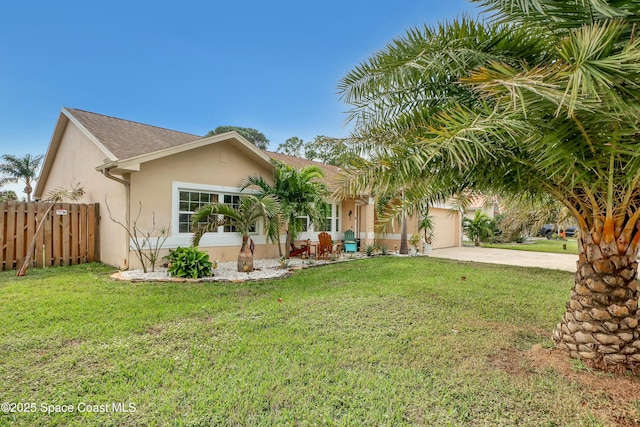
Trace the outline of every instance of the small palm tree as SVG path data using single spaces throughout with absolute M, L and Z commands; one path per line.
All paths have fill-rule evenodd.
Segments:
M 0 178 L 0 186 L 21 181 L 25 183 L 24 191 L 27 196 L 27 201 L 31 201 L 31 194 L 33 190 L 32 186 L 33 181 L 37 179 L 37 173 L 41 162 L 44 156 L 40 155 L 35 156 L 28 154 L 21 158 L 11 155 L 3 155 L 1 159 L 5 162 L 0 165 L 0 174 L 5 175 Z
M 233 226 L 242 237 L 242 244 L 238 258 L 237 264 L 239 272 L 248 272 L 253 271 L 253 246 L 250 235 L 256 223 L 262 218 L 265 222 L 265 226 L 268 230 L 274 221 L 278 221 L 279 204 L 276 198 L 271 195 L 262 196 L 246 195 L 241 197 L 238 208 L 222 203 L 214 203 L 201 208 L 193 214 L 192 219 L 194 232 L 193 245 L 197 247 L 203 235 L 216 229 L 221 226 Z
M 312 224 L 319 225 L 329 216 L 329 206 L 325 199 L 329 193 L 325 184 L 319 180 L 325 176 L 323 170 L 315 165 L 307 166 L 298 170 L 281 162 L 274 161 L 273 186 L 259 176 L 247 177 L 242 188 L 253 186 L 258 188 L 261 195 L 271 195 L 277 198 L 280 203 L 280 213 L 281 221 L 287 233 L 284 256 L 278 243 L 280 255 L 289 258 L 289 249 L 291 243 L 304 228 L 300 217 L 307 216 Z M 274 230 L 274 241 L 279 241 L 279 231 Z
M 477 210 L 473 219 L 465 218 L 463 220 L 463 228 L 468 237 L 473 241 L 475 246 L 480 246 L 480 241 L 487 238 L 491 237 L 493 233 L 493 229 L 491 225 L 491 219 L 481 211 Z
M 429 215 L 429 210 L 428 205 L 422 213 L 418 223 L 418 230 L 423 231 L 424 235 L 424 240 L 426 244 L 431 244 L 434 236 L 434 231 L 435 225 L 433 216 Z

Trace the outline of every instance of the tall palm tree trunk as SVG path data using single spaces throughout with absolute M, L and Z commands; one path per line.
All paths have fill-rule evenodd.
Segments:
M 401 254 L 408 254 L 408 248 L 407 229 L 407 225 L 406 216 L 403 216 L 402 220 L 401 233 L 400 249 L 399 252 Z
M 615 364 L 632 368 L 640 363 L 640 339 L 638 301 L 637 260 L 638 249 L 635 243 L 629 244 L 627 250 L 622 254 L 618 248 L 618 243 L 614 238 L 608 243 L 598 237 L 599 245 L 589 233 L 582 234 L 578 241 L 580 252 L 574 282 L 566 312 L 554 333 L 554 339 L 559 347 L 569 352 L 572 357 L 591 361 L 599 365 L 606 364 Z
M 287 230 L 287 231 L 285 239 L 285 252 L 284 252 L 287 259 L 291 258 L 290 257 L 290 251 L 292 239 L 291 240 L 291 235 L 288 229 Z

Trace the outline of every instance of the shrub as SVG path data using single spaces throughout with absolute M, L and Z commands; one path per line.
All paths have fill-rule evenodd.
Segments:
M 365 252 L 368 257 L 374 256 L 373 255 L 376 250 L 377 249 L 375 245 L 370 244 L 365 247 Z
M 174 250 L 170 250 L 169 255 L 163 257 L 169 261 L 169 267 L 168 272 L 173 277 L 183 277 L 195 279 L 212 275 L 212 264 L 209 260 L 209 255 L 205 252 L 199 250 L 195 247 L 191 246 L 186 248 L 180 247 Z

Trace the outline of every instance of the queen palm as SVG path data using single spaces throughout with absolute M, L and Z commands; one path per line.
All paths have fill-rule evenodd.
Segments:
M 329 206 L 325 200 L 328 194 L 327 186 L 319 180 L 324 177 L 324 173 L 320 167 L 312 165 L 297 169 L 278 161 L 274 161 L 273 185 L 269 183 L 260 176 L 247 177 L 243 185 L 243 189 L 252 186 L 257 187 L 261 195 L 274 195 L 280 203 L 280 212 L 281 222 L 286 231 L 286 242 L 284 256 L 288 258 L 290 244 L 303 229 L 302 217 L 308 217 L 310 222 L 317 225 L 322 224 L 329 214 Z M 283 256 L 281 248 L 278 243 L 280 255 Z
M 214 231 L 221 226 L 232 226 L 242 237 L 242 243 L 237 262 L 238 272 L 253 272 L 253 247 L 251 243 L 250 234 L 260 219 L 265 221 L 265 228 L 269 229 L 277 219 L 279 204 L 276 198 L 270 195 L 263 196 L 245 195 L 240 198 L 239 205 L 235 207 L 222 203 L 215 203 L 204 206 L 194 213 L 192 219 L 194 233 L 193 243 L 196 247 L 205 233 Z
M 0 174 L 3 174 L 0 178 L 0 187 L 9 183 L 16 183 L 20 181 L 23 181 L 25 185 L 24 191 L 27 196 L 27 201 L 31 202 L 31 193 L 33 190 L 32 185 L 34 180 L 36 180 L 39 167 L 43 157 L 42 155 L 35 155 L 28 154 L 21 158 L 13 155 L 3 155 L 2 157 L 3 163 L 0 164 Z
M 345 174 L 340 192 L 343 196 L 365 188 L 380 192 L 404 186 L 414 199 L 435 199 L 469 191 L 491 191 L 534 199 L 549 194 L 569 209 L 580 227 L 579 258 L 575 280 L 567 310 L 553 335 L 558 345 L 573 356 L 604 365 L 640 366 L 640 340 L 638 326 L 637 262 L 640 212 L 639 98 L 640 92 L 640 38 L 635 29 L 640 17 L 640 3 L 626 0 L 487 0 L 478 2 L 491 14 L 490 20 L 458 19 L 438 26 L 412 30 L 354 69 L 341 82 L 340 89 L 344 100 L 353 106 L 349 117 L 355 124 L 354 142 L 359 149 L 367 151 L 369 158 Z

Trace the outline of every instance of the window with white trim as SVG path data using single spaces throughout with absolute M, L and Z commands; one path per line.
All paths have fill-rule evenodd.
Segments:
M 179 233 L 192 233 L 192 215 L 200 208 L 209 204 L 218 202 L 218 194 L 204 191 L 199 191 L 179 190 L 179 214 L 178 221 Z
M 311 231 L 320 232 L 324 231 L 329 232 L 340 232 L 340 204 L 330 204 L 330 213 L 329 217 L 325 218 L 323 222 L 318 226 L 311 226 L 308 217 L 298 217 L 302 220 L 303 228 L 303 232 Z
M 239 206 L 241 194 L 233 194 L 211 191 L 195 190 L 179 189 L 178 194 L 178 233 L 192 233 L 193 229 L 191 223 L 193 214 L 202 207 L 214 203 L 218 203 L 221 199 L 223 203 L 235 208 Z M 210 232 L 219 233 L 236 233 L 236 227 L 227 225 L 213 230 Z M 250 234 L 257 234 L 257 223 L 250 228 Z

